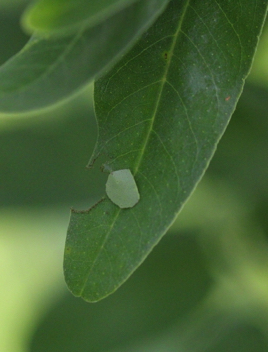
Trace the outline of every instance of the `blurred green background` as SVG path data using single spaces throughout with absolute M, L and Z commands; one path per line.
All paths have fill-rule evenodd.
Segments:
M 168 233 L 143 264 L 118 291 L 99 303 L 89 304 L 71 295 L 64 284 L 62 266 L 64 244 L 71 206 L 79 209 L 88 208 L 103 194 L 106 176 L 100 172 L 98 164 L 90 171 L 85 168 L 95 143 L 97 133 L 92 102 L 92 85 L 68 102 L 41 112 L 21 115 L 0 115 L 0 163 L 1 167 L 0 192 L 0 352 L 124 352 L 227 352 L 268 352 L 268 116 L 268 29 L 266 25 L 252 71 L 233 117 L 205 176 Z M 19 27 L 19 18 L 27 1 L 1 1 L 0 2 L 0 64 L 19 50 L 28 39 Z

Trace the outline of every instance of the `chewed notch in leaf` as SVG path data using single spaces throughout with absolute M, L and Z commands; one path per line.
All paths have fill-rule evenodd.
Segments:
M 118 170 L 110 173 L 106 185 L 106 191 L 107 195 L 113 203 L 122 208 L 131 208 L 136 205 L 140 198 L 140 196 L 134 177 L 129 169 L 121 169 L 123 170 Z

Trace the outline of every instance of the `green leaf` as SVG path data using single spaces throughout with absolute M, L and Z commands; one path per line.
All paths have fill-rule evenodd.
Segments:
M 52 34 L 59 33 L 65 34 L 68 32 L 76 30 L 82 27 L 94 26 L 102 22 L 111 16 L 135 2 L 138 0 L 67 0 L 40 0 L 28 6 L 22 17 L 22 23 L 25 29 L 31 33 L 35 31 L 39 33 L 48 33 L 55 32 Z
M 237 2 L 222 0 L 193 1 L 189 0 L 180 1 L 172 0 L 168 8 L 155 24 L 113 70 L 95 84 L 95 104 L 99 128 L 99 137 L 91 160 L 95 160 L 99 155 L 105 155 L 107 159 L 106 166 L 112 170 L 130 169 L 139 188 L 140 200 L 132 209 L 121 209 L 106 198 L 90 210 L 84 213 L 72 212 L 66 243 L 64 267 L 67 284 L 74 295 L 83 297 L 86 301 L 97 301 L 116 290 L 141 263 L 171 225 L 182 206 L 193 191 L 206 169 L 218 142 L 226 127 L 242 90 L 243 85 L 250 68 L 267 9 L 267 1 L 259 0 L 252 1 L 244 0 Z
M 50 37 L 32 37 L 27 45 L 16 55 L 0 67 L 0 112 L 20 112 L 45 107 L 70 96 L 102 72 L 105 67 L 110 67 L 133 43 L 136 38 L 147 29 L 164 8 L 168 0 L 140 0 L 96 26 L 86 30 L 82 29 L 73 35 L 60 38 Z

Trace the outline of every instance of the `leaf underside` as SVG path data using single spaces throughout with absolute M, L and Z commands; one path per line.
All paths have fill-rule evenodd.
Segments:
M 30 32 L 47 33 L 64 35 L 78 29 L 79 27 L 84 26 L 90 27 L 98 24 L 104 21 L 108 18 L 124 8 L 139 0 L 136 0 L 75 0 L 39 0 L 29 5 L 22 17 L 22 23 L 25 29 Z
M 134 43 L 137 37 L 147 29 L 164 8 L 168 0 L 139 0 L 94 27 L 81 29 L 75 33 L 66 37 L 42 36 L 33 36 L 23 49 L 16 55 L 0 67 L 0 112 L 20 112 L 43 108 L 69 97 L 102 73 L 105 68 L 110 68 Z
M 140 201 L 132 209 L 120 209 L 106 197 L 90 211 L 82 213 L 72 212 L 66 242 L 64 265 L 65 279 L 72 293 L 89 301 L 98 301 L 117 289 L 141 263 L 167 230 L 202 176 L 228 123 L 242 90 L 245 78 L 248 74 L 266 13 L 267 1 L 257 0 L 252 1 L 244 0 L 237 2 L 222 0 L 210 0 L 204 1 L 186 0 L 182 1 L 172 0 L 167 9 L 130 52 L 109 72 L 95 83 L 95 103 L 99 132 L 98 141 L 91 161 L 104 154 L 107 158 L 107 163 L 111 170 L 130 169 L 134 176 L 140 193 Z

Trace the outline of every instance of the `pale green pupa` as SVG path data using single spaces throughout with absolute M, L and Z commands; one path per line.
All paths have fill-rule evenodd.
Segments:
M 106 191 L 107 195 L 113 203 L 122 208 L 131 208 L 136 205 L 140 198 L 140 196 L 134 177 L 129 169 L 124 169 L 111 172 L 108 178 L 106 185 Z

